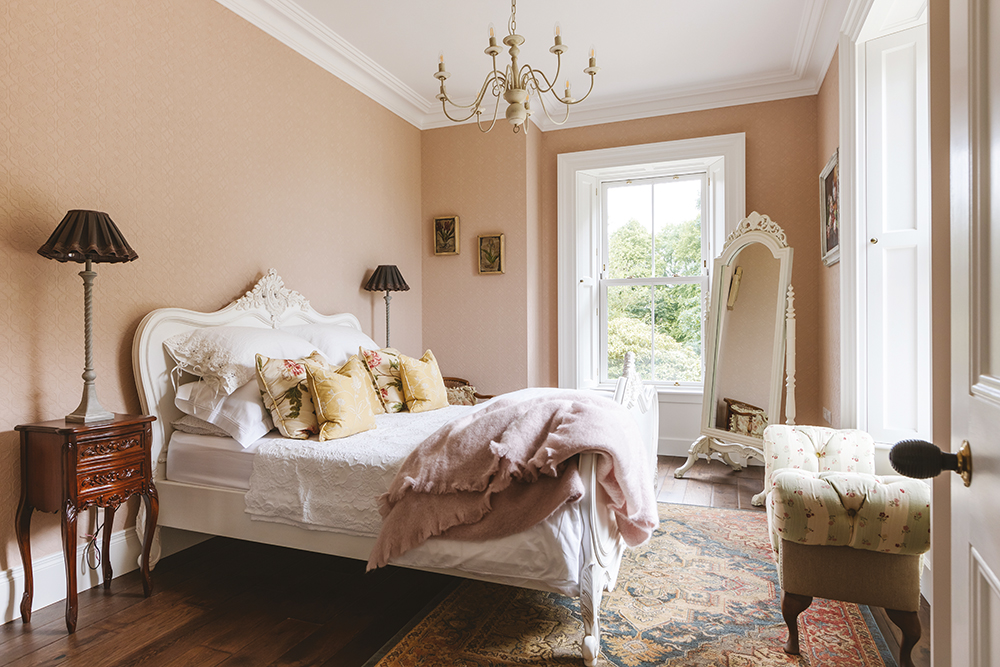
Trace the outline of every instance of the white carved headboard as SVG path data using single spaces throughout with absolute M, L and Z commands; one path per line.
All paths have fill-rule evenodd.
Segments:
M 219 311 L 206 313 L 178 308 L 163 308 L 152 311 L 140 322 L 134 338 L 132 349 L 133 366 L 142 412 L 158 417 L 152 425 L 152 457 L 156 479 L 163 479 L 166 447 L 172 428 L 171 423 L 183 414 L 174 406 L 174 392 L 170 375 L 175 364 L 162 345 L 170 336 L 200 328 L 220 326 L 234 326 L 274 328 L 314 323 L 337 324 L 361 330 L 360 321 L 353 314 L 324 315 L 316 312 L 299 292 L 288 290 L 274 269 L 270 269 L 252 289 Z

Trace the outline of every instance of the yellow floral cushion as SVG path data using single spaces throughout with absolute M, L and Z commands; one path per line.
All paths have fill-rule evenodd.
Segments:
M 416 359 L 400 354 L 400 362 L 403 390 L 406 406 L 408 410 L 415 413 L 429 411 L 448 406 L 448 397 L 446 388 L 436 360 L 432 352 L 428 349 L 420 359 Z
M 306 359 L 273 359 L 256 353 L 256 377 L 264 404 L 270 413 L 274 423 L 285 438 L 306 439 L 317 433 L 319 429 L 312 396 L 307 380 L 306 363 L 310 361 L 322 361 L 323 357 L 315 351 Z
M 345 365 L 337 369 L 322 361 L 311 361 L 307 363 L 309 382 L 315 401 L 317 418 L 321 424 L 319 435 L 321 441 L 341 438 L 375 428 L 375 414 L 373 406 L 379 404 L 364 363 L 356 356 L 352 356 Z
M 384 348 L 380 350 L 369 350 L 359 347 L 359 355 L 363 360 L 373 386 L 378 396 L 380 409 L 376 410 L 377 414 L 383 412 L 393 413 L 402 411 L 405 407 L 400 365 L 400 355 L 398 351 L 392 348 Z

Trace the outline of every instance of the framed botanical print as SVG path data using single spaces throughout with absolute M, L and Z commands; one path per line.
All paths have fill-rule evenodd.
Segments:
M 835 151 L 822 172 L 819 179 L 821 223 L 821 256 L 825 265 L 829 266 L 839 261 L 840 253 L 839 232 L 840 228 L 838 151 Z
M 503 274 L 505 271 L 505 243 L 503 234 L 494 234 L 492 235 L 480 235 L 478 238 L 478 248 L 479 252 L 478 265 L 480 274 Z
M 458 255 L 460 251 L 459 220 L 458 216 L 447 216 L 434 218 L 434 255 Z

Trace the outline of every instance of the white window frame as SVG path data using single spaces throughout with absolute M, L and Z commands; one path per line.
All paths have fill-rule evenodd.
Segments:
M 667 172 L 653 176 L 636 176 L 603 180 L 600 186 L 600 208 L 601 212 L 599 294 L 600 306 L 599 315 L 600 351 L 599 356 L 600 384 L 610 384 L 615 381 L 609 379 L 608 356 L 608 288 L 615 286 L 645 286 L 698 284 L 701 288 L 701 315 L 702 367 L 704 371 L 704 349 L 706 297 L 709 286 L 708 262 L 712 257 L 712 230 L 716 227 L 712 218 L 713 208 L 710 204 L 708 168 L 695 170 L 679 169 L 674 173 Z M 699 274 L 687 276 L 656 276 L 643 278 L 611 279 L 607 277 L 607 267 L 610 262 L 610 238 L 608 230 L 608 188 L 672 182 L 680 179 L 701 181 L 701 268 Z M 652 381 L 654 386 L 701 388 L 704 382 Z M 652 348 L 654 367 L 656 350 L 654 341 Z M 653 213 L 655 219 L 655 207 Z
M 711 247 L 719 250 L 728 234 L 734 231 L 745 214 L 745 133 L 724 135 L 563 154 L 558 155 L 558 334 L 559 386 L 569 388 L 600 386 L 598 293 L 599 267 L 598 244 L 599 224 L 597 183 L 634 172 L 636 165 L 645 165 L 646 175 L 657 175 L 657 169 L 685 167 L 689 170 L 707 169 L 713 180 L 709 205 L 724 212 L 712 218 L 723 223 L 712 230 Z M 658 391 L 702 395 L 701 387 L 661 387 Z

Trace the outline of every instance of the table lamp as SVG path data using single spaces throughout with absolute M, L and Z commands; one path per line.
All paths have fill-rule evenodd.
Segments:
M 364 289 L 368 291 L 385 291 L 384 297 L 386 306 L 386 347 L 390 347 L 389 314 L 389 308 L 391 297 L 389 291 L 406 291 L 410 289 L 398 269 L 395 265 L 379 265 L 373 273 L 366 285 Z
M 80 404 L 75 411 L 65 417 L 67 422 L 93 423 L 112 420 L 115 416 L 100 404 L 97 396 L 92 354 L 92 299 L 93 283 L 97 274 L 92 269 L 92 263 L 128 262 L 137 259 L 138 255 L 129 245 L 117 227 L 106 213 L 86 210 L 70 210 L 59 224 L 48 240 L 38 251 L 41 256 L 63 262 L 85 263 L 85 269 L 79 274 L 84 280 L 85 314 L 85 363 L 83 396 Z

